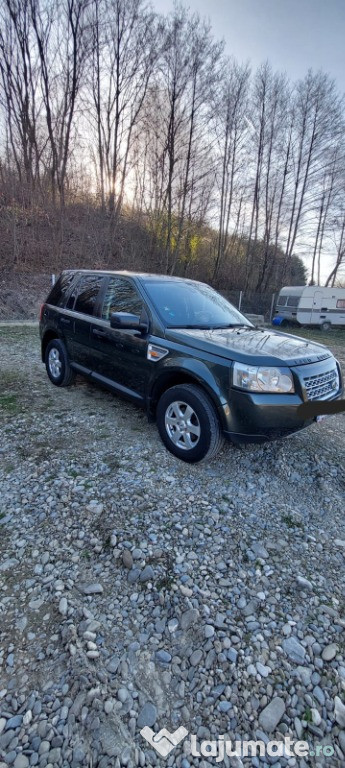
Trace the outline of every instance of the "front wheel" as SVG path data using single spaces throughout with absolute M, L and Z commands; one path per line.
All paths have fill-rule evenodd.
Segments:
M 325 332 L 329 331 L 331 328 L 331 323 L 328 321 L 326 321 L 321 324 L 321 330 Z
M 58 339 L 54 339 L 48 343 L 45 353 L 45 362 L 47 373 L 52 383 L 57 386 L 69 386 L 74 382 L 75 374 L 69 364 L 66 347 L 62 341 Z
M 223 440 L 219 420 L 214 405 L 206 393 L 199 386 L 192 384 L 184 384 L 172 387 L 161 396 L 157 408 L 157 425 L 162 440 L 169 451 L 179 458 L 186 462 L 192 463 L 211 458 L 219 451 Z

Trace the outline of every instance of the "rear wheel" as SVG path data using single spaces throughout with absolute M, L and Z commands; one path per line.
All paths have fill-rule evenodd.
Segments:
M 219 451 L 223 440 L 219 420 L 215 407 L 206 393 L 198 385 L 188 384 L 173 386 L 161 396 L 157 408 L 157 425 L 162 440 L 169 451 L 182 460 L 191 463 L 211 458 Z
M 57 386 L 69 386 L 74 382 L 75 374 L 69 364 L 67 352 L 65 345 L 60 339 L 54 339 L 48 343 L 45 353 L 45 362 L 47 373 L 52 383 Z

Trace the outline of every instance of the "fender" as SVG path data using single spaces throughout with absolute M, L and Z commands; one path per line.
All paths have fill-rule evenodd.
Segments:
M 217 409 L 222 409 L 227 404 L 229 393 L 223 390 L 221 380 L 214 376 L 208 366 L 200 360 L 192 357 L 186 359 L 185 357 L 175 357 L 163 359 L 159 367 L 159 373 L 155 371 L 156 375 L 150 380 L 147 394 L 149 403 L 154 404 L 158 398 L 161 391 L 167 389 L 171 379 L 171 387 L 176 383 L 182 383 L 185 375 L 187 380 L 193 380 L 203 388 L 213 401 Z

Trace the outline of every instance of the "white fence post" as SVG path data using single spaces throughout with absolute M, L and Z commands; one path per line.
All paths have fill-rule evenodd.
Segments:
M 273 293 L 272 296 L 271 306 L 270 315 L 270 323 L 272 324 L 273 315 L 275 299 L 275 293 Z
M 239 299 L 238 308 L 240 312 L 241 309 L 242 299 L 243 291 L 241 290 L 239 294 Z

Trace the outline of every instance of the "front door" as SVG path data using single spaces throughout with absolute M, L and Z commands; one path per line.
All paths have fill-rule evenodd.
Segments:
M 99 318 L 91 324 L 91 334 L 96 341 L 97 347 L 97 352 L 94 357 L 94 370 L 95 376 L 105 383 L 112 384 L 125 394 L 142 400 L 145 395 L 146 384 L 149 373 L 149 364 L 147 357 L 148 335 L 135 330 L 114 329 L 110 327 L 110 315 L 115 312 L 125 312 L 140 316 L 145 303 L 130 279 L 115 276 L 108 278 L 108 283 L 104 293 L 104 300 L 99 312 Z

